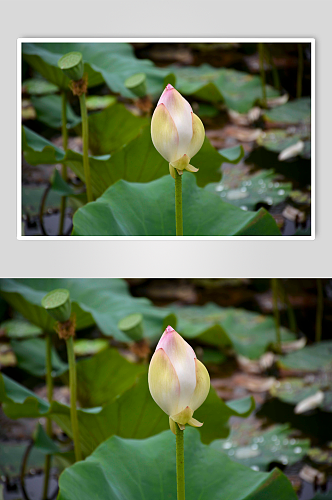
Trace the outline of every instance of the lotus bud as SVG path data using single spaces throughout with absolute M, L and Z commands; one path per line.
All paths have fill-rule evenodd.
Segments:
M 204 425 L 192 417 L 194 411 L 202 405 L 208 395 L 210 387 L 210 378 L 207 370 L 203 364 L 197 359 L 194 351 L 188 343 L 169 325 L 164 332 L 158 344 L 150 362 L 148 376 L 149 389 L 153 399 L 158 405 L 169 417 L 170 428 L 175 435 L 176 431 L 176 423 L 182 431 L 187 423 L 195 428 Z
M 200 149 L 204 141 L 205 135 L 204 127 L 199 117 L 193 113 L 191 106 L 173 86 L 168 84 L 161 96 L 152 117 L 151 126 L 151 130 L 152 142 L 159 153 L 169 162 L 170 174 L 175 178 L 175 168 L 180 175 L 186 170 L 197 173 L 198 169 L 190 165 L 190 160 Z

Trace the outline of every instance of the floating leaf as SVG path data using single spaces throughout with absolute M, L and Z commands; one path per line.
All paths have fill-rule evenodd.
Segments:
M 86 105 L 88 110 L 96 110 L 103 109 L 116 103 L 117 101 L 115 96 L 107 95 L 101 95 L 103 96 L 97 95 L 90 95 L 86 97 Z
M 160 179 L 145 184 L 131 183 L 121 180 L 106 190 L 104 194 L 94 202 L 88 204 L 81 208 L 75 213 L 73 221 L 74 227 L 73 236 L 175 236 L 175 211 L 174 196 L 174 181 L 169 175 Z M 280 232 L 273 218 L 263 208 L 256 212 L 245 212 L 225 202 L 215 195 L 197 186 L 193 174 L 183 174 L 183 223 L 185 236 L 241 236 L 264 235 L 279 236 Z
M 38 95 L 51 94 L 55 93 L 60 89 L 56 85 L 42 78 L 32 78 L 25 80 L 22 84 L 22 91 L 27 93 L 31 95 Z
M 207 64 L 204 64 L 198 67 L 168 68 L 173 70 L 176 76 L 177 84 L 176 88 L 184 95 L 192 95 L 203 100 L 214 102 L 225 102 L 226 106 L 241 113 L 247 113 L 254 105 L 258 100 L 262 99 L 262 89 L 260 77 L 232 69 L 217 69 Z M 271 97 L 279 95 L 278 91 L 269 86 L 266 86 L 267 97 Z
M 332 371 L 332 341 L 325 341 L 308 346 L 307 346 L 300 350 L 282 357 L 278 362 L 281 367 L 287 369 L 302 372 L 314 372 L 322 370 Z
M 264 431 L 258 431 L 247 422 L 242 422 L 233 428 L 229 437 L 225 440 L 218 440 L 213 442 L 210 446 L 217 450 L 223 451 L 234 461 L 255 469 L 253 470 L 267 470 L 270 463 L 279 463 L 284 466 L 293 464 L 301 460 L 308 452 L 310 445 L 310 440 L 306 439 L 298 439 L 291 437 L 292 431 L 288 424 L 282 425 L 275 425 Z
M 309 400 L 308 410 L 319 407 L 323 411 L 332 412 L 332 379 L 328 380 L 326 376 L 322 375 L 309 380 L 306 378 L 299 378 L 291 377 L 280 380 L 271 390 L 271 395 L 279 399 L 284 402 L 295 406 L 295 409 L 301 403 L 309 398 L 318 397 L 319 400 L 313 401 L 311 405 Z M 318 396 L 320 393 L 321 397 Z
M 276 181 L 276 175 L 273 169 L 258 172 L 253 175 L 242 176 L 242 181 L 236 186 L 232 184 L 228 183 L 227 174 L 223 176 L 222 182 L 218 184 L 208 184 L 205 189 L 209 191 L 217 194 L 225 201 L 246 210 L 255 210 L 258 204 L 265 204 L 271 206 L 282 202 L 290 195 L 292 188 L 292 184 Z
M 23 458 L 29 443 L 28 441 L 22 442 L 6 442 L 0 441 L 0 475 L 11 478 L 19 477 Z M 29 473 L 30 469 L 39 470 L 43 470 L 45 459 L 45 454 L 39 450 L 33 448 L 29 455 L 29 459 L 26 468 L 26 472 Z
M 305 97 L 293 100 L 281 106 L 275 108 L 264 113 L 263 118 L 269 122 L 284 123 L 289 124 L 306 123 L 310 123 L 311 113 L 311 101 L 310 97 Z
M 233 346 L 236 352 L 251 359 L 258 359 L 276 339 L 274 318 L 270 316 L 266 316 L 253 312 L 237 308 L 223 308 L 213 303 L 209 303 L 204 306 L 195 306 L 179 307 L 175 305 L 171 305 L 167 308 L 174 313 L 175 323 L 171 325 L 182 335 L 188 339 L 196 339 L 201 342 L 211 345 L 220 346 Z M 282 341 L 295 340 L 295 335 L 287 329 L 281 328 Z
M 271 129 L 261 134 L 257 140 L 258 145 L 262 146 L 268 150 L 279 153 L 303 140 L 304 142 L 304 148 L 299 152 L 299 156 L 306 158 L 310 158 L 311 149 L 310 144 L 310 140 L 305 140 L 308 136 L 308 131 L 299 131 L 294 133 L 294 130 L 290 129 L 285 130 L 275 129 Z
M 39 214 L 41 201 L 45 193 L 46 186 L 22 185 L 22 213 L 28 216 L 33 217 Z M 48 194 L 46 200 L 43 213 L 45 214 L 50 210 L 54 210 L 60 208 L 61 197 L 62 196 L 52 190 Z
M 175 439 L 170 430 L 157 436 L 142 441 L 126 440 L 116 437 L 111 438 L 104 443 L 86 460 L 66 469 L 60 478 L 60 487 L 59 500 L 72 500 L 72 492 L 75 491 L 78 499 L 85 500 L 96 497 L 112 499 L 125 498 L 129 500 L 136 500 L 139 496 L 147 500 L 154 500 L 158 498 L 176 498 Z M 250 497 L 251 500 L 261 500 L 271 498 L 281 498 L 285 500 L 296 500 L 296 495 L 286 477 L 277 469 L 270 473 L 258 473 L 233 462 L 224 454 L 199 442 L 199 435 L 196 429 L 186 429 L 184 436 L 186 491 L 186 499 L 197 500 L 204 498 L 227 498 L 227 500 L 239 500 Z
M 74 351 L 76 356 L 82 356 L 93 355 L 98 353 L 109 347 L 109 341 L 105 339 L 97 339 L 82 339 L 74 340 Z
M 36 337 L 42 334 L 43 330 L 37 326 L 33 324 L 23 320 L 12 319 L 2 322 L 0 326 L 0 329 L 4 331 L 6 337 L 13 339 L 18 339 Z

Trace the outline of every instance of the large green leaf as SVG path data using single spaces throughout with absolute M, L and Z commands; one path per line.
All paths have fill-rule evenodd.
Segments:
M 59 500 L 86 500 L 94 498 L 137 500 L 175 499 L 176 492 L 175 436 L 168 431 L 157 436 L 141 441 L 129 440 L 113 437 L 101 445 L 89 458 L 66 469 L 60 478 L 60 487 Z M 185 429 L 185 462 L 186 496 L 188 500 L 212 499 L 243 500 L 271 500 L 271 498 L 287 500 L 296 500 L 296 495 L 288 479 L 277 469 L 269 473 L 255 472 L 248 468 L 233 462 L 224 454 L 200 443 L 198 432 L 194 429 Z
M 314 372 L 322 370 L 332 371 L 332 341 L 322 341 L 324 342 L 317 343 L 310 346 L 307 346 L 300 350 L 289 354 L 279 359 L 278 363 L 282 367 L 291 370 L 307 372 Z
M 118 103 L 104 109 L 103 111 L 89 115 L 89 145 L 90 149 L 94 155 L 102 155 L 114 152 L 114 151 L 127 144 L 135 138 L 143 128 L 147 126 L 149 122 L 148 118 L 135 116 L 122 104 Z M 81 124 L 76 129 L 81 136 Z
M 148 387 L 146 374 L 140 377 L 132 387 L 104 406 L 78 410 L 80 437 L 83 453 L 87 456 L 103 441 L 114 434 L 127 438 L 142 439 L 158 433 L 169 428 L 168 416 L 156 405 L 151 396 Z M 4 375 L 0 376 L 0 400 L 3 404 L 3 410 L 8 417 L 14 419 L 25 417 L 38 418 L 42 416 L 51 415 L 54 420 L 68 435 L 72 437 L 70 410 L 68 406 L 55 402 L 51 406 L 33 393 Z M 254 402 L 252 398 L 246 398 L 226 403 L 219 399 L 212 387 L 208 396 L 202 406 L 195 412 L 195 416 L 205 423 L 200 429 L 201 438 L 203 442 L 208 443 L 215 439 L 226 438 L 229 433 L 228 421 L 231 416 L 246 417 L 250 414 L 254 407 Z M 121 383 L 114 380 L 114 384 L 122 388 Z M 111 389 L 108 394 L 113 394 Z
M 143 327 L 145 336 L 155 338 L 162 333 L 163 320 L 168 314 L 167 310 L 159 309 L 153 306 L 149 300 L 144 298 L 135 298 L 130 295 L 127 284 L 122 279 L 70 279 L 66 278 L 26 279 L 0 279 L 0 294 L 18 311 L 30 321 L 44 329 L 50 331 L 54 331 L 54 321 L 41 306 L 41 301 L 45 294 L 57 288 L 65 288 L 69 290 L 72 303 L 72 310 L 76 315 L 77 329 L 81 329 L 96 323 L 105 335 L 113 336 L 119 340 L 125 342 L 130 340 L 118 327 L 118 322 L 126 316 L 133 313 L 140 312 L 143 316 Z
M 237 353 L 252 359 L 258 359 L 276 339 L 275 325 L 273 317 L 269 316 L 264 316 L 260 314 L 242 309 L 236 308 L 223 308 L 213 303 L 209 303 L 204 306 L 195 306 L 179 307 L 175 305 L 168 306 L 168 309 L 174 313 L 174 322 L 170 318 L 170 323 L 183 336 L 188 339 L 196 339 L 201 342 L 212 345 L 221 346 L 232 346 Z M 292 340 L 296 338 L 294 334 L 285 328 L 281 328 L 281 336 L 283 341 Z
M 78 382 L 77 389 L 77 395 L 82 407 L 86 408 L 91 407 L 102 406 L 114 400 L 115 397 L 129 389 L 135 382 L 138 376 L 146 372 L 146 366 L 132 363 L 123 358 L 116 349 L 106 349 L 90 358 L 77 363 L 77 378 Z
M 131 183 L 121 180 L 111 187 L 97 200 L 82 207 L 75 213 L 73 221 L 74 225 L 73 235 L 78 236 L 175 236 L 175 220 L 174 181 L 169 175 L 160 179 L 145 184 Z M 183 223 L 185 236 L 219 236 L 240 235 L 244 236 L 261 235 L 279 236 L 280 232 L 273 218 L 263 208 L 257 212 L 246 212 L 221 200 L 218 196 L 197 186 L 193 174 L 183 173 Z
M 162 90 L 164 77 L 170 72 L 166 69 L 157 69 L 151 61 L 138 59 L 135 57 L 133 49 L 128 43 L 116 43 L 110 42 L 108 43 L 24 43 L 22 46 L 23 58 L 45 78 L 61 88 L 68 88 L 69 80 L 58 67 L 57 63 L 61 56 L 72 51 L 78 51 L 82 53 L 84 63 L 84 70 L 87 74 L 89 87 L 92 87 L 105 81 L 108 86 L 113 92 L 118 93 L 126 97 L 135 98 L 134 94 L 124 86 L 124 82 L 130 76 L 136 73 L 145 73 L 147 76 L 147 87 L 148 93 L 157 94 Z
M 135 131 L 136 135 L 141 127 L 141 133 L 126 145 L 122 144 L 126 137 L 126 133 L 119 133 L 116 137 L 117 143 L 109 138 L 107 147 L 121 147 L 112 155 L 94 156 L 89 157 L 92 187 L 95 196 L 99 196 L 110 186 L 120 179 L 132 182 L 148 182 L 163 176 L 168 175 L 169 171 L 167 163 L 154 147 L 152 143 L 149 127 L 142 127 L 138 121 Z M 65 152 L 34 132 L 23 126 L 22 139 L 22 147 L 26 161 L 31 165 L 64 163 L 74 171 L 84 181 L 83 155 L 79 153 L 69 150 Z M 220 166 L 224 162 L 234 162 L 233 156 L 229 159 L 228 150 L 223 154 L 215 150 L 206 138 L 202 147 L 192 162 L 199 170 L 196 176 L 198 186 L 204 186 L 210 182 L 219 182 L 221 178 Z M 241 149 L 235 151 L 236 160 L 240 161 L 242 154 Z M 96 132 L 92 141 L 98 141 Z M 121 109 L 111 105 L 110 109 Z M 132 133 L 128 131 L 127 137 Z
M 16 356 L 18 367 L 33 375 L 41 377 L 45 376 L 46 372 L 46 341 L 43 339 L 30 339 L 26 340 L 11 340 L 11 346 Z M 52 349 L 52 371 L 54 376 L 58 376 L 68 370 L 68 365 L 61 360 L 53 347 Z

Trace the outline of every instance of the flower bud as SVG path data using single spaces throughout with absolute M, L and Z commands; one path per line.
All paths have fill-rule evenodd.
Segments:
M 169 415 L 170 428 L 175 435 L 176 429 L 176 423 L 183 430 L 186 424 L 196 427 L 204 425 L 193 418 L 194 411 L 202 405 L 208 395 L 210 387 L 210 378 L 207 370 L 203 364 L 197 359 L 194 351 L 188 343 L 170 326 L 168 326 L 160 339 L 150 363 L 148 376 L 148 380 L 150 392 L 154 400 L 163 411 Z
M 151 126 L 151 131 L 152 141 L 157 151 L 170 163 L 170 172 L 173 178 L 175 178 L 175 173 L 174 169 L 176 169 L 180 175 L 186 170 L 197 173 L 198 169 L 189 164 L 190 160 L 200 149 L 204 141 L 205 134 L 204 127 L 199 117 L 193 113 L 191 106 L 173 86 L 168 84 L 161 96 L 152 117 Z

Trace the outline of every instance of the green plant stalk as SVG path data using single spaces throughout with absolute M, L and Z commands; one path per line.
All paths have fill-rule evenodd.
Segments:
M 182 175 L 179 175 L 176 169 L 174 169 L 175 171 L 175 207 L 176 229 L 176 236 L 183 236 L 183 224 L 182 201 Z
M 91 179 L 89 163 L 88 148 L 89 143 L 88 130 L 88 118 L 86 104 L 85 94 L 84 93 L 79 96 L 82 122 L 82 128 L 83 150 L 83 161 L 85 181 L 87 193 L 87 198 L 88 202 L 93 202 L 93 197 L 91 183 Z
M 267 105 L 266 96 L 266 81 L 264 65 L 264 47 L 263 43 L 259 43 L 258 45 L 259 53 L 259 58 L 260 72 L 262 88 L 262 102 L 264 107 L 268 106 Z
M 68 145 L 67 117 L 67 110 L 66 108 L 67 104 L 67 100 L 66 91 L 63 90 L 61 93 L 62 103 L 62 142 L 64 151 L 67 151 Z M 66 198 L 64 195 L 61 199 L 60 214 L 59 233 L 60 237 L 63 233 L 65 215 L 66 203 Z M 62 163 L 62 177 L 67 183 L 67 166 Z
M 316 325 L 315 338 L 316 342 L 320 342 L 321 340 L 322 334 L 322 330 L 323 308 L 323 299 L 324 301 L 323 292 L 323 286 L 322 279 L 318 279 L 316 280 L 317 284 L 317 300 L 316 321 Z
M 75 456 L 76 461 L 82 460 L 81 448 L 80 444 L 77 411 L 76 403 L 77 399 L 77 384 L 76 369 L 74 347 L 73 336 L 70 336 L 66 341 L 69 369 L 70 393 L 70 407 L 71 423 L 73 436 Z
M 280 91 L 281 89 L 280 80 L 277 68 L 276 67 L 273 57 L 266 45 L 265 48 L 265 52 L 267 56 L 268 60 L 271 65 L 272 69 L 273 83 L 274 87 Z
M 295 314 L 290 302 L 286 289 L 282 286 L 280 282 L 278 283 L 281 293 L 281 298 L 282 300 L 285 304 L 287 308 L 288 319 L 289 327 L 290 330 L 295 333 L 297 332 L 297 326 Z
M 302 96 L 302 89 L 303 69 L 303 47 L 301 43 L 299 43 L 298 46 L 298 63 L 297 82 L 297 88 L 296 97 L 299 98 Z
M 47 395 L 48 401 L 51 405 L 53 398 L 53 391 L 52 368 L 52 342 L 51 333 L 47 332 L 46 335 L 46 377 Z M 49 477 L 51 461 L 51 455 L 46 455 L 45 459 L 44 474 L 43 500 L 47 500 Z M 51 417 L 47 417 L 46 422 L 46 432 L 48 436 L 52 438 L 52 421 Z
M 181 430 L 176 422 L 176 466 L 177 488 L 177 500 L 185 500 L 185 485 L 184 464 L 184 431 Z
M 281 352 L 281 346 L 280 325 L 280 318 L 278 304 L 278 280 L 275 278 L 271 278 L 272 295 L 273 299 L 273 310 L 275 323 L 276 333 L 276 342 L 278 351 Z

